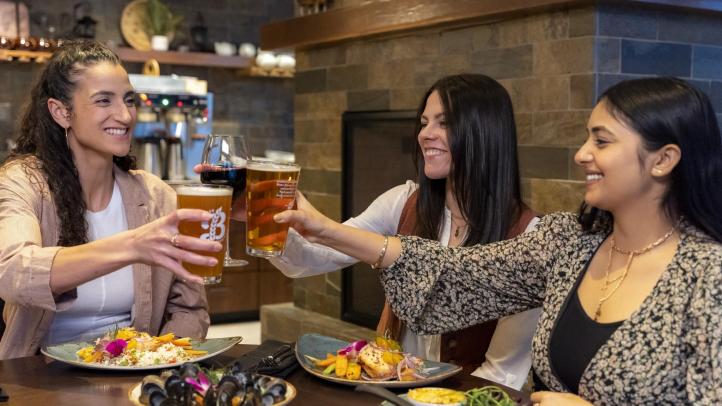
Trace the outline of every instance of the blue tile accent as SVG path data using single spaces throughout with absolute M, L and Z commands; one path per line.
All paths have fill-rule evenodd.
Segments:
M 600 36 L 608 36 L 647 39 L 657 39 L 657 13 L 653 10 L 614 5 L 600 5 L 598 8 L 598 32 Z
M 717 14 L 685 13 L 677 11 L 659 11 L 659 33 L 658 40 L 662 41 L 679 42 L 697 44 L 722 45 L 722 18 Z
M 718 47 L 704 46 L 695 46 L 693 56 L 693 66 L 692 76 L 696 78 L 715 79 L 722 79 L 722 48 Z
M 632 79 L 640 78 L 642 76 L 633 75 L 607 74 L 598 74 L 597 77 L 595 100 L 598 100 L 601 95 L 609 88 L 614 85 L 625 80 Z
M 706 80 L 702 80 L 686 79 L 686 82 L 700 90 L 710 96 L 711 92 L 711 86 L 710 81 Z
M 595 71 L 602 73 L 620 73 L 620 64 L 621 42 L 619 39 L 611 38 L 597 38 L 595 41 Z
M 621 51 L 621 73 L 661 75 L 667 75 L 683 77 L 689 77 L 691 70 L 691 63 L 692 45 L 626 40 L 622 40 Z

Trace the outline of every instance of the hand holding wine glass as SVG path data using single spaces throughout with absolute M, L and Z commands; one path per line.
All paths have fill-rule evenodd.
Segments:
M 233 219 L 245 214 L 245 204 L 244 193 L 246 181 L 246 165 L 251 156 L 244 135 L 229 135 L 211 134 L 205 144 L 202 159 L 202 163 L 194 168 L 201 176 L 201 182 L 205 184 L 227 185 L 233 187 L 233 198 L 232 215 Z M 244 266 L 249 263 L 244 260 L 230 258 L 228 242 L 224 266 Z

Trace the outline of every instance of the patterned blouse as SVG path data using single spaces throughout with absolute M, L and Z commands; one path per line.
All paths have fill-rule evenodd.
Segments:
M 481 246 L 446 248 L 436 242 L 413 237 L 402 237 L 402 254 L 391 267 L 381 271 L 381 279 L 388 300 L 397 315 L 416 333 L 436 334 L 459 329 L 487 320 L 543 306 L 532 349 L 533 367 L 544 384 L 554 391 L 571 391 L 559 381 L 549 361 L 549 340 L 557 319 L 583 269 L 610 231 L 583 232 L 573 213 L 558 213 L 545 216 L 535 229 L 514 239 Z M 581 397 L 597 405 L 722 404 L 722 246 L 684 221 L 680 227 L 680 243 L 674 257 L 650 294 L 599 350 L 582 375 L 578 392 Z

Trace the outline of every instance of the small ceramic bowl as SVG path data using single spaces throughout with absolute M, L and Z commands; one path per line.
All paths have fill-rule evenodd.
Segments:
M 243 43 L 239 46 L 238 53 L 239 55 L 251 58 L 255 57 L 256 53 L 256 48 L 254 44 L 250 43 Z
M 294 56 L 286 54 L 282 54 L 277 56 L 278 67 L 284 69 L 291 69 L 295 68 L 296 62 Z
M 434 387 L 410 389 L 407 395 L 407 400 L 416 406 L 462 406 L 465 399 L 465 396 L 463 392 L 457 391 L 451 389 Z
M 222 55 L 225 56 L 231 56 L 236 54 L 236 47 L 233 43 L 227 42 L 216 42 L 215 44 L 214 42 L 214 47 L 216 54 Z
M 266 69 L 270 69 L 276 67 L 278 63 L 278 59 L 273 53 L 265 51 L 260 51 L 256 57 L 256 64 L 262 68 Z

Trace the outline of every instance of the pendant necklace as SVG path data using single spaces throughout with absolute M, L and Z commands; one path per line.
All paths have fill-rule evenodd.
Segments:
M 604 302 L 610 298 L 619 288 L 627 276 L 633 260 L 635 256 L 641 255 L 655 248 L 665 242 L 674 232 L 680 224 L 681 217 L 676 224 L 664 235 L 657 240 L 642 249 L 636 250 L 624 250 L 617 247 L 613 232 L 610 238 L 611 246 L 609 250 L 608 260 L 605 275 L 604 283 L 601 290 L 602 294 L 598 302 L 593 321 L 597 321 L 601 315 L 601 308 Z M 609 275 L 611 270 L 613 251 L 623 255 L 628 255 L 627 261 L 622 275 L 610 280 Z M 617 283 L 608 294 L 603 295 L 613 283 Z
M 462 227 L 462 225 L 456 224 L 454 222 L 454 218 L 461 219 L 463 220 L 463 217 L 457 217 L 452 214 L 451 216 L 451 220 L 452 226 L 455 226 L 454 237 L 458 239 L 460 235 L 460 231 Z

